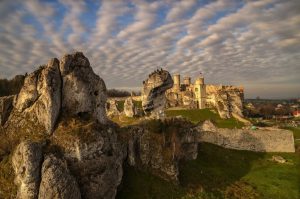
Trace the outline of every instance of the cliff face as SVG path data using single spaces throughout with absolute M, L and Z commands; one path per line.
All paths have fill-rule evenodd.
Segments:
M 179 173 L 178 165 L 180 160 L 185 159 L 189 160 L 197 158 L 198 150 L 198 144 L 196 141 L 197 133 L 189 124 L 184 121 L 178 120 L 168 120 L 162 121 L 156 120 L 152 120 L 138 126 L 129 127 L 123 131 L 123 134 L 121 135 L 127 144 L 127 163 L 132 166 L 142 169 L 150 170 L 153 174 L 170 181 L 177 182 Z
M 144 112 L 147 114 L 149 114 L 153 117 L 160 117 L 160 115 L 163 111 L 165 107 L 166 102 L 165 91 L 173 87 L 173 80 L 171 76 L 168 71 L 162 70 L 158 70 L 149 75 L 148 79 L 143 82 L 142 100 L 142 104 Z

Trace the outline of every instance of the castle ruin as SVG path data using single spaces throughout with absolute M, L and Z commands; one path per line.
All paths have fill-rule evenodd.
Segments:
M 226 85 L 215 85 L 205 84 L 203 75 L 198 76 L 193 84 L 190 77 L 183 77 L 183 83 L 181 83 L 180 73 L 173 75 L 174 86 L 170 89 L 166 93 L 168 103 L 167 104 L 168 107 L 199 108 L 197 109 L 212 108 L 216 108 L 221 118 L 239 117 L 243 117 L 243 111 L 244 91 L 243 87 L 232 86 Z

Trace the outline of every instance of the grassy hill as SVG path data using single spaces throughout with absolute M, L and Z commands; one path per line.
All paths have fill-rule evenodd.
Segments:
M 203 198 L 207 199 L 224 198 L 228 198 L 232 199 L 236 198 L 245 199 L 259 198 L 266 199 L 272 198 L 273 199 L 279 198 L 284 199 L 299 199 L 300 175 L 300 154 L 286 153 L 259 153 L 226 149 L 210 144 L 200 144 L 198 158 L 192 161 L 182 162 L 180 166 L 180 185 L 176 185 L 153 176 L 146 172 L 142 172 L 130 167 L 126 167 L 122 185 L 116 198 L 146 198 L 163 198 L 167 199 L 178 198 Z M 275 154 L 280 155 L 289 161 L 285 164 L 280 164 L 270 161 L 271 157 Z
M 224 119 L 220 118 L 218 114 L 213 112 L 211 109 L 184 109 L 180 110 L 166 110 L 166 114 L 168 117 L 172 117 L 181 116 L 187 119 L 196 124 L 197 123 L 202 122 L 209 119 L 213 121 L 218 127 L 223 128 L 241 128 L 244 126 L 243 123 L 242 123 L 237 120 L 233 118 L 228 119 Z

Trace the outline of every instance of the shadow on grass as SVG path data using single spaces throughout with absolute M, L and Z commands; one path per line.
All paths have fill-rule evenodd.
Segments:
M 249 195 L 245 198 L 256 198 L 257 194 L 251 186 L 239 179 L 249 173 L 253 162 L 260 158 L 264 158 L 265 153 L 259 153 L 247 151 L 240 151 L 223 148 L 212 144 L 203 143 L 199 145 L 198 156 L 197 160 L 181 162 L 180 167 L 180 174 L 179 179 L 182 186 L 190 191 L 203 190 L 206 192 L 211 192 L 218 198 L 223 198 L 225 193 L 226 197 L 237 198 L 242 198 L 242 195 Z
M 199 145 L 199 152 L 198 157 L 196 160 L 180 162 L 180 185 L 176 185 L 172 183 L 163 180 L 158 177 L 152 175 L 146 171 L 141 171 L 133 167 L 124 166 L 124 176 L 118 192 L 117 198 L 121 199 L 128 198 L 134 199 L 143 198 L 147 199 L 154 198 L 162 198 L 166 199 L 185 198 L 211 199 L 220 198 L 228 198 L 232 199 L 236 198 L 245 199 L 259 198 L 259 195 L 255 189 L 245 181 L 241 181 L 241 178 L 248 174 L 252 166 L 252 162 L 260 158 L 264 158 L 265 153 L 258 153 L 246 151 L 240 151 L 227 149 L 211 144 L 204 143 Z

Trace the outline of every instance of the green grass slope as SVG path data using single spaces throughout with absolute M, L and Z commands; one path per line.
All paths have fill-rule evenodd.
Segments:
M 206 120 L 210 119 L 211 120 L 220 128 L 241 128 L 244 126 L 243 123 L 242 123 L 237 120 L 233 118 L 228 119 L 224 119 L 220 118 L 218 114 L 209 109 L 183 109 L 181 110 L 166 110 L 166 113 L 167 117 L 172 117 L 181 116 L 187 119 L 196 124 L 196 123 L 203 122 Z
M 169 182 L 164 181 L 145 172 L 139 171 L 131 167 L 126 167 L 123 182 L 118 193 L 117 198 L 198 198 L 204 198 L 211 199 L 215 198 L 246 199 L 258 198 L 267 199 L 299 199 L 300 179 L 300 155 L 296 153 L 260 153 L 245 151 L 241 151 L 226 149 L 210 144 L 200 144 L 198 157 L 196 160 L 183 162 L 180 165 L 180 185 L 175 185 Z M 281 164 L 270 161 L 273 154 L 280 155 L 289 161 L 285 164 Z

